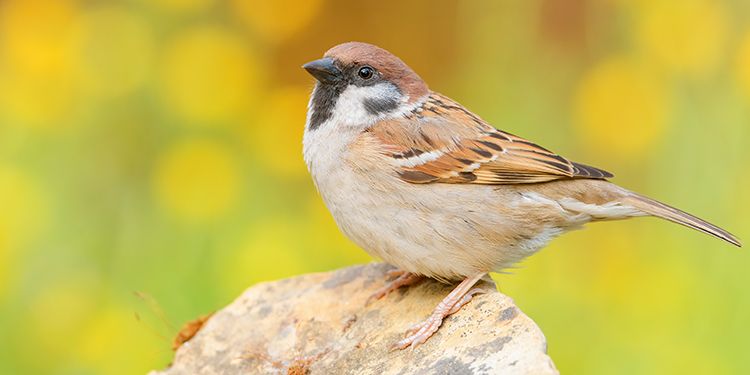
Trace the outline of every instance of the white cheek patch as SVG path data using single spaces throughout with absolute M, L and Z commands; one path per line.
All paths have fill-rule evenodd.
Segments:
M 362 127 L 371 125 L 388 114 L 382 113 L 374 114 L 367 109 L 365 105 L 365 101 L 383 101 L 394 100 L 400 104 L 407 101 L 408 97 L 402 95 L 395 86 L 389 83 L 384 82 L 374 85 L 361 87 L 350 85 L 342 92 L 338 98 L 334 109 L 332 118 L 335 123 L 351 126 Z

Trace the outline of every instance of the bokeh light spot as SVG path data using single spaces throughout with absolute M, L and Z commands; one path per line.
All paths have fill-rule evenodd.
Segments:
M 302 87 L 286 87 L 275 91 L 269 95 L 266 102 L 257 118 L 252 118 L 244 129 L 244 136 L 254 157 L 258 160 L 264 160 L 262 164 L 268 167 L 273 173 L 283 176 L 299 176 L 307 174 L 302 155 L 302 140 L 309 96 L 309 89 Z
M 576 126 L 589 146 L 620 155 L 634 155 L 645 150 L 655 142 L 665 132 L 669 110 L 669 105 L 665 89 L 654 77 L 628 60 L 621 58 L 614 58 L 595 67 L 581 80 L 575 100 Z
M 49 353 L 54 353 L 63 357 L 69 357 L 71 345 L 63 343 L 60 338 L 65 337 L 70 338 L 77 337 L 79 332 L 88 322 L 91 317 L 95 315 L 96 299 L 99 291 L 97 287 L 97 280 L 77 273 L 76 275 L 68 275 L 65 280 L 59 280 L 46 286 L 31 302 L 30 311 L 30 320 L 32 329 L 29 333 L 34 339 L 39 348 Z
M 289 222 L 290 218 L 268 218 L 264 222 L 251 226 L 237 249 L 227 249 L 217 264 L 220 268 L 223 283 L 228 291 L 233 294 L 254 283 L 262 281 L 278 279 L 298 274 L 307 268 L 308 261 L 304 256 L 302 244 L 296 243 L 294 234 L 297 230 L 295 226 Z M 278 267 L 281 263 L 285 267 Z
M 5 125 L 9 125 L 41 132 L 55 132 L 69 129 L 77 125 L 70 121 L 77 93 L 71 74 L 66 73 L 51 79 L 36 76 L 26 73 L 8 74 L 0 73 L 0 121 Z
M 0 205 L 2 213 L 0 215 L 0 296 L 2 296 L 10 280 L 9 279 L 14 272 L 12 265 L 21 248 L 27 243 L 40 228 L 45 219 L 43 202 L 40 191 L 36 184 L 21 171 L 13 167 L 0 165 Z
M 178 13 L 203 11 L 212 6 L 215 2 L 215 0 L 143 0 L 146 2 L 157 6 L 166 10 Z
M 72 37 L 77 11 L 72 2 L 64 0 L 35 0 L 31 1 L 12 1 L 0 3 L 0 88 L 0 123 L 42 130 L 60 129 L 65 127 L 75 97 L 73 48 Z
M 190 124 L 214 124 L 234 120 L 242 114 L 242 109 L 251 102 L 257 88 L 258 64 L 239 37 L 222 28 L 206 26 L 189 30 L 182 33 L 168 46 L 162 62 L 161 71 L 162 94 L 170 109 L 179 115 Z
M 76 40 L 79 57 L 77 64 L 78 79 L 83 86 L 94 94 L 117 95 L 126 94 L 136 89 L 144 83 L 152 63 L 153 48 L 153 37 L 147 24 L 135 13 L 118 6 L 105 6 L 86 11 L 82 16 L 76 32 Z
M 232 155 L 224 149 L 221 144 L 207 140 L 187 140 L 172 146 L 161 158 L 157 164 L 154 177 L 154 188 L 159 201 L 177 215 L 189 220 L 202 220 L 215 218 L 225 213 L 237 199 L 240 182 L 239 172 Z
M 633 2 L 635 14 L 637 40 L 647 58 L 653 58 L 666 69 L 689 75 L 699 76 L 714 70 L 721 58 L 726 38 L 728 22 L 726 12 L 721 3 L 710 0 L 687 0 L 676 3 L 668 0 L 656 0 L 652 1 Z
M 12 1 L 0 3 L 0 46 L 4 47 L 5 55 L 14 71 L 41 74 L 56 74 L 71 67 L 70 55 L 71 37 L 76 15 L 76 9 L 71 1 L 63 0 L 32 0 L 28 1 Z
M 750 31 L 748 31 L 742 41 L 737 58 L 737 68 L 738 80 L 748 98 L 750 98 Z
M 295 1 L 291 0 L 271 1 L 232 0 L 231 5 L 237 15 L 244 24 L 267 40 L 273 42 L 279 42 L 289 37 L 307 25 L 317 13 L 322 4 L 322 0 Z
M 75 359 L 87 369 L 89 373 L 114 374 L 130 374 L 147 372 L 149 364 L 141 359 L 158 354 L 157 349 L 154 345 L 146 343 L 153 343 L 153 333 L 142 326 L 134 316 L 132 311 L 124 306 L 111 305 L 100 309 L 84 328 L 75 335 L 78 339 L 78 344 L 75 348 Z M 129 350 L 133 353 L 133 357 L 129 358 L 121 355 L 120 351 L 112 348 L 117 343 L 139 343 Z

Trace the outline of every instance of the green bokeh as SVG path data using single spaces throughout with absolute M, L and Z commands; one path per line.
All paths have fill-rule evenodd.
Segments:
M 181 1 L 7 1 L 0 4 L 0 374 L 133 374 L 165 366 L 171 359 L 171 339 L 182 323 L 222 307 L 253 283 L 366 262 L 371 258 L 341 235 L 316 193 L 301 158 L 301 136 L 311 79 L 298 67 L 338 43 L 354 39 L 379 44 L 400 56 L 437 90 L 461 102 L 498 127 L 533 140 L 572 159 L 615 172 L 615 182 L 709 219 L 746 240 L 750 239 L 750 168 L 750 7 L 746 1 L 588 1 L 538 0 L 521 2 L 431 1 L 362 3 L 344 1 L 256 2 L 205 0 Z M 750 373 L 747 345 L 750 310 L 750 255 L 717 240 L 656 219 L 593 224 L 586 230 L 567 234 L 517 268 L 495 276 L 500 288 L 540 325 L 548 339 L 550 354 L 562 373 Z

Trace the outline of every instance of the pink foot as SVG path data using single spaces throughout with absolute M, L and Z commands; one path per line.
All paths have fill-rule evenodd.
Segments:
M 393 270 L 388 272 L 388 276 L 391 277 L 397 276 L 395 279 L 387 283 L 387 284 L 376 291 L 368 298 L 365 304 L 368 305 L 374 301 L 382 298 L 401 287 L 411 285 L 418 282 L 423 278 L 422 276 L 399 270 Z
M 475 294 L 483 293 L 483 290 L 476 288 L 472 288 L 474 284 L 484 276 L 484 274 L 480 274 L 466 279 L 462 282 L 438 305 L 430 316 L 426 320 L 411 327 L 406 333 L 407 337 L 393 345 L 392 350 L 399 350 L 409 347 L 413 348 L 427 341 L 439 328 L 445 318 L 458 311 L 463 306 L 469 302 Z

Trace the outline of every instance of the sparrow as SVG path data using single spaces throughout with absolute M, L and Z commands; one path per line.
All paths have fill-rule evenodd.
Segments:
M 461 281 L 424 321 L 412 327 L 393 348 L 400 349 L 421 345 L 439 329 L 445 317 L 456 312 L 480 291 L 473 286 L 489 273 L 507 268 L 538 251 L 555 237 L 589 222 L 651 216 L 662 218 L 717 237 L 739 247 L 740 241 L 727 231 L 678 209 L 623 188 L 608 181 L 614 175 L 604 170 L 572 161 L 525 139 L 497 129 L 455 101 L 430 89 L 420 76 L 395 55 L 374 45 L 358 42 L 349 42 L 332 47 L 320 58 L 302 66 L 316 81 L 309 103 L 303 139 L 304 159 L 318 191 L 341 231 L 351 240 L 371 255 L 397 267 L 396 278 L 374 293 L 372 298 L 377 299 L 400 287 L 412 284 L 426 277 L 445 282 Z

